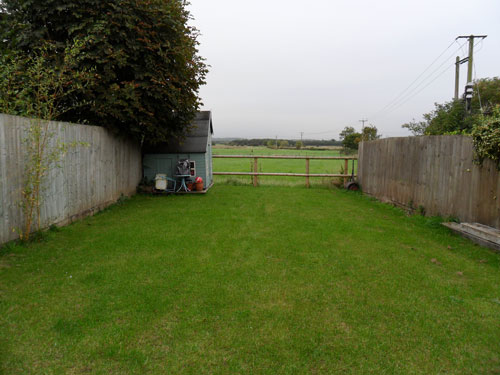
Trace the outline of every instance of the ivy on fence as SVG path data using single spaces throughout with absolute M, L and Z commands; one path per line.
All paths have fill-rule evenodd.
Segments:
M 479 165 L 487 158 L 492 159 L 496 164 L 498 169 L 500 170 L 500 106 L 497 106 L 493 111 L 492 115 L 488 116 L 480 116 L 477 123 L 472 130 L 471 135 L 472 135 L 476 156 L 476 161 Z

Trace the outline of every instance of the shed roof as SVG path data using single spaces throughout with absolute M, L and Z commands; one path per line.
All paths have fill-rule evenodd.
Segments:
M 213 129 L 211 111 L 199 111 L 197 114 L 193 122 L 191 131 L 182 141 L 176 138 L 172 138 L 167 142 L 148 147 L 147 153 L 202 153 L 206 152 L 209 134 L 213 134 Z

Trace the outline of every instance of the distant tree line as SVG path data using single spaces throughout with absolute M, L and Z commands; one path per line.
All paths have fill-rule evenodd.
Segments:
M 214 139 L 214 143 L 225 144 L 233 146 L 250 146 L 255 147 L 262 146 L 274 148 L 278 145 L 278 148 L 285 148 L 289 147 L 300 148 L 310 146 L 318 147 L 325 146 L 342 146 L 342 142 L 334 139 L 326 140 L 311 140 L 307 139 L 300 141 L 301 140 L 280 139 L 261 138 L 257 139 L 234 139 L 229 141 Z

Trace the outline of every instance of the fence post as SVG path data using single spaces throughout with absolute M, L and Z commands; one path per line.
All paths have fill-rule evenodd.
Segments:
M 257 173 L 258 171 L 258 159 L 256 156 L 254 159 L 254 165 L 253 169 L 254 173 Z M 259 176 L 255 175 L 253 177 L 253 186 L 256 187 L 257 187 L 258 183 L 258 177 Z
M 309 165 L 310 159 L 308 158 L 306 158 L 306 175 L 307 173 L 306 180 L 306 187 L 308 188 L 310 187 L 309 174 Z
M 348 159 L 347 158 L 343 161 L 345 161 L 344 166 L 344 175 L 347 175 L 349 167 L 348 163 Z M 343 182 L 344 180 L 344 187 L 347 183 L 347 177 L 344 177 Z

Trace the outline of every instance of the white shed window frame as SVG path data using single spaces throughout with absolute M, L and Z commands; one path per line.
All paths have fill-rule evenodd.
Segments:
M 189 163 L 190 175 L 193 177 L 197 176 L 196 175 L 196 162 L 192 160 L 190 160 Z

